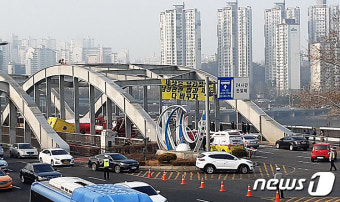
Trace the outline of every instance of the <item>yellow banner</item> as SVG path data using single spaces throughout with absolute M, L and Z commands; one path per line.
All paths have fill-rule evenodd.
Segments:
M 195 100 L 204 101 L 205 99 L 205 81 L 188 81 L 172 80 L 162 79 L 162 99 L 175 100 Z M 212 95 L 214 91 L 214 84 L 210 84 L 209 87 L 209 94 Z M 208 99 L 212 102 L 213 98 L 211 95 Z

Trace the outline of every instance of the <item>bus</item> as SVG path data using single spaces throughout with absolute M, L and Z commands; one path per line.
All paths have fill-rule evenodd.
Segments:
M 61 177 L 57 178 L 54 178 L 48 181 L 34 182 L 31 186 L 30 198 L 29 202 L 88 202 L 115 201 L 125 201 L 148 202 L 152 202 L 151 198 L 147 194 L 143 193 L 137 191 L 120 185 L 106 184 L 96 184 L 77 177 Z

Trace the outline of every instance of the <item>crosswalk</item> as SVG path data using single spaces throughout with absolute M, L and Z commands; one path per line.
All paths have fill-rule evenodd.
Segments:
M 290 175 L 296 171 L 297 168 L 284 165 L 265 163 L 260 163 L 255 167 L 254 172 L 246 174 L 242 174 L 231 172 L 216 173 L 212 174 L 207 174 L 199 170 L 195 171 L 179 172 L 181 171 L 170 171 L 166 172 L 167 180 L 181 180 L 183 174 L 187 180 L 201 180 L 202 178 L 205 180 L 239 180 L 246 179 L 271 178 L 274 176 L 276 167 L 280 167 L 282 171 L 285 175 Z M 137 173 L 129 173 L 127 174 L 137 177 L 144 178 L 148 178 L 148 170 L 143 170 Z M 151 179 L 162 179 L 164 171 L 151 171 Z

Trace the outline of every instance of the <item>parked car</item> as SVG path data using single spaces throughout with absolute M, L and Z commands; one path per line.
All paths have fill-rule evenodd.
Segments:
M 88 166 L 94 171 L 103 168 L 103 160 L 107 157 L 105 157 L 106 155 L 109 159 L 109 169 L 113 170 L 115 173 L 119 173 L 123 171 L 135 172 L 139 170 L 139 162 L 135 160 L 127 158 L 127 157 L 122 154 L 118 153 L 105 153 L 103 154 L 99 154 L 95 156 L 90 157 L 89 159 Z
M 302 149 L 306 151 L 309 147 L 309 142 L 305 137 L 297 136 L 287 136 L 285 137 L 280 139 L 276 141 L 275 145 L 277 149 L 285 148 L 290 150 L 292 151 L 298 149 Z
M 14 156 L 18 158 L 27 157 L 32 157 L 36 158 L 38 155 L 38 150 L 29 143 L 16 143 L 12 145 L 9 150 L 10 154 L 10 157 L 14 157 Z
M 3 157 L 4 155 L 4 151 L 1 145 L 0 148 L 0 157 Z
M 53 168 L 50 164 L 46 163 L 27 163 L 25 167 L 20 170 L 19 176 L 21 180 L 22 183 L 27 183 L 37 181 L 43 181 L 62 176 L 62 174 Z
M 0 159 L 0 166 L 1 170 L 6 170 L 8 166 L 8 164 L 6 160 L 4 160 L 1 156 Z
M 67 165 L 74 165 L 74 160 L 73 156 L 63 149 L 59 148 L 52 148 L 48 149 L 43 149 L 39 154 L 39 161 L 42 163 L 48 163 L 52 165 L 52 166 Z
M 9 175 L 9 173 L 6 173 L 2 170 L 0 170 L 0 189 L 8 189 L 12 190 L 13 186 L 12 183 L 12 179 Z
M 245 147 L 250 147 L 248 148 L 252 147 L 257 149 L 259 147 L 259 143 L 257 139 L 253 136 L 244 135 L 243 137 L 242 135 L 242 137 L 244 144 Z
M 316 160 L 329 160 L 331 150 L 333 150 L 335 153 L 335 158 L 337 157 L 337 153 L 336 149 L 333 149 L 330 144 L 325 143 L 322 143 L 318 144 L 314 144 L 313 147 L 311 154 L 311 161 L 314 162 Z
M 196 159 L 196 167 L 204 171 L 209 174 L 213 173 L 217 170 L 230 170 L 239 172 L 243 174 L 253 171 L 254 167 L 253 162 L 245 159 L 243 159 L 237 158 L 237 157 L 231 154 L 224 152 L 204 152 L 199 155 Z
M 136 190 L 143 193 L 147 194 L 151 198 L 153 202 L 167 202 L 167 199 L 163 196 L 159 194 L 160 192 L 161 191 L 156 191 L 152 186 L 144 182 L 136 181 L 132 181 L 134 182 L 129 182 L 117 183 L 114 185 L 119 185 Z

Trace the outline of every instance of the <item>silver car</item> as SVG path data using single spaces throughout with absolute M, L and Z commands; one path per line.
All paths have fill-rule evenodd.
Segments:
M 6 170 L 8 166 L 8 165 L 7 161 L 2 158 L 0 158 L 0 166 L 1 170 Z
M 253 136 L 249 136 L 245 135 L 246 136 L 242 136 L 244 144 L 244 146 L 250 148 L 252 147 L 257 149 L 259 147 L 259 143 L 257 139 L 255 139 L 257 138 Z
M 38 156 L 38 150 L 30 144 L 28 143 L 14 143 L 10 148 L 10 157 L 15 157 L 19 158 L 26 157 L 32 157 L 37 158 Z

